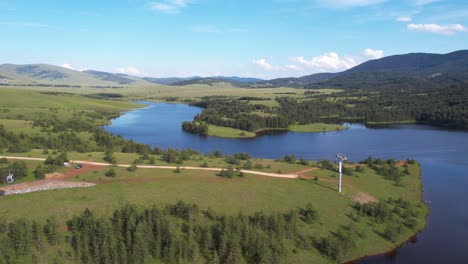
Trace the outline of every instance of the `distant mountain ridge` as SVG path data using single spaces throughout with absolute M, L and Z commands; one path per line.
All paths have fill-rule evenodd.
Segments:
M 401 55 L 395 55 L 386 57 L 376 60 L 370 60 L 343 72 L 343 74 L 370 72 L 394 72 L 412 74 L 423 74 L 421 75 L 454 72 L 464 72 L 468 71 L 468 50 L 461 50 L 445 54 L 416 53 L 412 53 Z
M 413 53 L 390 56 L 379 59 L 368 61 L 342 72 L 334 73 L 322 73 L 314 74 L 297 78 L 281 78 L 255 83 L 254 87 L 292 87 L 315 88 L 329 87 L 342 88 L 355 88 L 366 87 L 374 85 L 392 87 L 400 85 L 405 86 L 424 86 L 430 88 L 442 85 L 468 81 L 468 50 L 461 50 L 445 54 Z
M 228 82 L 234 85 L 240 85 L 243 83 L 263 81 L 262 79 L 254 78 L 216 76 L 212 77 L 200 77 L 196 76 L 184 78 L 174 77 L 165 78 L 139 77 L 117 73 L 112 73 L 94 70 L 78 71 L 53 65 L 43 64 L 30 64 L 24 65 L 4 64 L 0 66 L 0 80 L 6 83 L 14 85 L 62 86 L 66 85 L 71 86 L 108 87 L 116 87 L 159 84 L 164 85 L 175 85 L 203 84 L 211 84 L 221 82 Z
M 342 72 L 334 73 L 318 73 L 296 78 L 280 78 L 269 80 L 253 78 L 217 76 L 209 77 L 200 77 L 196 76 L 183 78 L 174 77 L 164 78 L 142 77 L 91 70 L 81 72 L 57 66 L 42 64 L 19 65 L 9 64 L 0 65 L 0 85 L 65 85 L 99 87 L 145 86 L 157 84 L 179 86 L 199 84 L 212 85 L 219 83 L 228 83 L 233 86 L 252 88 L 276 87 L 315 88 L 355 88 L 375 86 L 384 87 L 411 86 L 437 87 L 468 81 L 468 50 L 461 50 L 445 54 L 414 53 L 395 55 L 368 61 Z

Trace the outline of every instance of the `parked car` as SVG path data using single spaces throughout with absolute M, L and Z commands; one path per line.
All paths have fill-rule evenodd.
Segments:
M 75 169 L 80 169 L 84 166 L 81 164 L 77 164 L 75 167 Z

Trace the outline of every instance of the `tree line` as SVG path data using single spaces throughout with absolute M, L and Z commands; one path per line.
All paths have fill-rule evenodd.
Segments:
M 306 98 L 300 100 L 289 97 L 279 97 L 275 99 L 279 106 L 271 107 L 259 104 L 252 104 L 248 101 L 222 97 L 215 97 L 203 98 L 201 102 L 194 104 L 205 109 L 192 120 L 198 124 L 205 123 L 251 131 L 268 128 L 286 128 L 292 124 L 307 124 L 319 122 L 331 123 L 354 122 L 390 122 L 413 121 L 438 126 L 443 126 L 468 129 L 468 84 L 461 83 L 442 88 L 429 89 L 422 87 L 415 88 L 402 86 L 394 89 L 373 87 L 357 89 L 349 89 L 329 95 L 322 95 L 305 91 Z M 190 128 L 187 123 L 187 131 L 200 134 L 197 127 Z
M 285 212 L 281 212 L 223 215 L 211 209 L 202 210 L 196 205 L 181 201 L 161 207 L 155 206 L 141 208 L 133 205 L 126 205 L 114 211 L 110 217 L 100 217 L 88 209 L 66 221 L 66 233 L 61 232 L 54 218 L 50 218 L 43 222 L 21 218 L 10 222 L 0 217 L 0 263 L 15 263 L 19 260 L 33 262 L 46 250 L 52 247 L 60 250 L 56 251 L 55 263 L 71 262 L 78 263 L 214 263 L 283 263 L 293 254 L 299 250 L 309 251 L 315 248 L 324 256 L 336 261 L 344 260 L 348 252 L 357 247 L 359 240 L 366 235 L 355 223 L 367 219 L 386 226 L 381 234 L 385 238 L 392 241 L 396 239 L 403 228 L 415 229 L 417 225 L 417 218 L 420 214 L 420 208 L 401 198 L 366 204 L 356 203 L 351 217 L 353 221 L 322 237 L 316 237 L 303 230 L 309 226 L 316 224 L 320 216 L 311 204 Z

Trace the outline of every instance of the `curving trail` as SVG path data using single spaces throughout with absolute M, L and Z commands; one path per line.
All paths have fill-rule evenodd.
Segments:
M 248 174 L 265 176 L 269 177 L 284 178 L 295 179 L 299 178 L 299 174 L 283 174 L 263 172 L 248 170 L 241 170 L 243 173 Z M 76 160 L 73 160 L 73 163 L 89 164 L 90 165 L 107 167 L 110 166 L 127 167 L 132 166 L 129 164 L 115 164 L 115 165 L 107 163 L 96 162 Z M 150 169 L 169 169 L 174 170 L 178 167 L 174 166 L 167 166 L 145 165 L 137 165 L 136 164 L 137 168 Z M 183 166 L 179 166 L 180 169 L 193 170 L 212 171 L 216 171 L 218 172 L 222 170 L 222 168 L 209 168 L 197 167 Z M 45 161 L 45 158 L 18 157 L 10 156 L 0 156 L 0 158 L 19 160 Z

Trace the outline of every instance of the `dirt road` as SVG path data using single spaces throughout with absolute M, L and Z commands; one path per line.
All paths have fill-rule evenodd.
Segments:
M 297 174 L 282 174 L 263 172 L 248 170 L 241 170 L 243 173 L 248 174 L 258 175 L 271 177 L 297 179 L 300 176 Z M 174 166 L 167 166 L 145 165 L 137 165 L 138 168 L 149 169 L 169 169 L 174 170 L 178 167 Z M 209 168 L 197 167 L 183 166 L 179 166 L 180 169 L 192 170 L 215 171 L 221 171 L 223 168 Z M 78 163 L 91 165 L 96 166 L 105 166 L 103 167 L 113 166 L 112 164 L 106 163 L 95 162 L 87 161 L 73 160 L 73 163 L 77 164 Z M 43 158 L 19 157 L 7 156 L 0 156 L 0 158 L 12 159 L 17 160 L 26 160 L 42 161 L 46 160 Z M 132 165 L 128 164 L 117 164 L 114 166 L 123 167 L 128 167 Z
M 297 179 L 300 176 L 296 174 L 282 174 L 266 172 L 247 170 L 241 170 L 243 173 L 257 175 L 272 177 L 281 178 Z M 77 164 L 78 163 L 91 165 L 96 166 L 108 167 L 113 165 L 108 163 L 98 162 L 79 160 L 73 160 L 73 163 Z M 161 169 L 174 170 L 178 168 L 175 166 L 167 166 L 145 165 L 137 165 L 137 168 L 146 169 Z M 180 169 L 187 170 L 193 170 L 214 171 L 221 171 L 223 168 L 211 168 L 193 167 L 179 166 Z M 43 161 L 46 159 L 42 158 L 18 157 L 0 156 L 0 160 L 2 158 L 18 160 L 30 160 Z M 129 164 L 114 164 L 118 167 L 126 168 L 132 166 Z
M 107 163 L 94 162 L 90 161 L 72 160 L 76 164 L 80 163 L 86 165 L 81 169 L 70 168 L 68 172 L 51 177 L 47 179 L 5 186 L 0 189 L 0 195 L 8 195 L 25 193 L 55 189 L 74 188 L 87 187 L 94 186 L 94 183 L 81 182 L 65 181 L 64 180 L 72 176 L 87 172 L 95 169 L 112 166 L 115 166 L 127 168 L 131 164 L 118 164 L 114 165 Z M 295 179 L 300 176 L 297 174 L 282 174 L 263 172 L 248 170 L 241 170 L 243 173 L 271 177 Z M 145 165 L 137 165 L 138 168 L 147 169 L 167 169 L 174 170 L 178 168 L 175 166 L 167 166 Z M 205 168 L 201 167 L 179 166 L 180 169 L 191 170 L 214 171 L 218 172 L 222 170 L 222 168 Z M 45 158 L 20 157 L 8 156 L 0 156 L 2 158 L 17 160 L 45 161 Z

